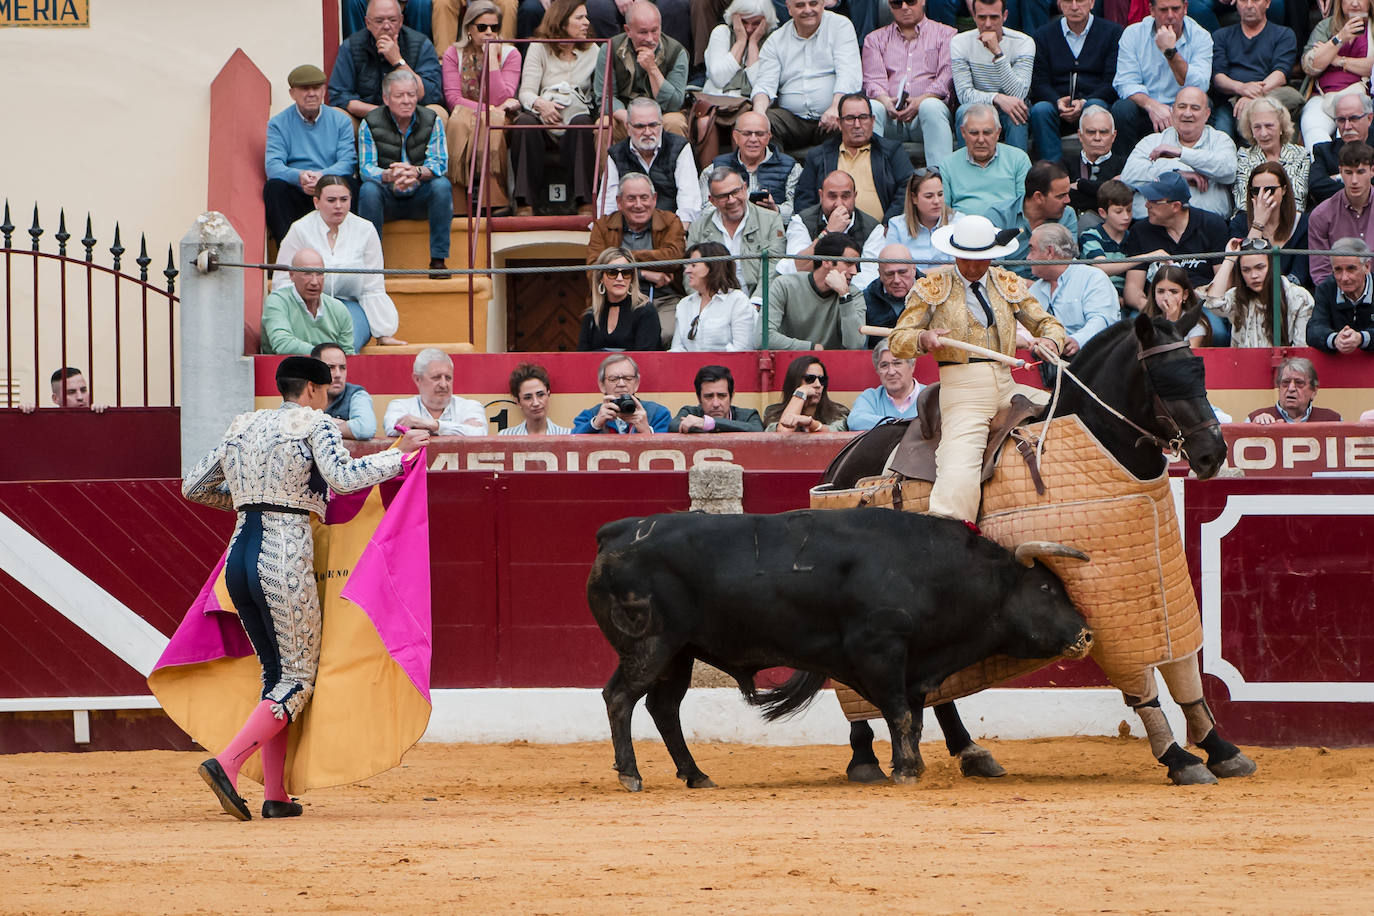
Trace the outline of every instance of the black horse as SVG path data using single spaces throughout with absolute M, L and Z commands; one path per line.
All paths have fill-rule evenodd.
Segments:
M 1208 479 L 1220 471 L 1227 449 L 1206 394 L 1203 362 L 1189 347 L 1185 333 L 1197 324 L 1202 311 L 1199 305 L 1175 322 L 1142 316 L 1117 323 L 1094 336 L 1074 358 L 1071 370 L 1102 403 L 1070 379 L 1063 379 L 1058 401 L 1040 417 L 1044 420 L 1076 414 L 1091 433 L 1139 480 L 1154 480 L 1166 470 L 1165 449 L 1182 452 L 1199 478 Z M 1172 694 L 1184 707 L 1190 738 L 1209 754 L 1207 763 L 1176 744 L 1156 698 L 1125 698 L 1142 717 L 1155 754 L 1176 784 L 1214 783 L 1217 776 L 1250 775 L 1256 766 L 1234 745 L 1221 739 L 1203 699 L 1195 655 L 1160 667 Z M 839 489 L 851 487 L 862 477 L 878 474 L 906 428 L 904 423 L 881 425 L 853 442 L 830 466 L 823 481 Z M 951 755 L 959 758 L 963 775 L 1001 776 L 1005 771 L 987 750 L 974 743 L 951 701 L 933 708 Z M 867 721 L 852 722 L 850 740 L 853 755 L 847 771 L 852 781 L 869 782 L 886 779 L 872 748 L 873 732 Z

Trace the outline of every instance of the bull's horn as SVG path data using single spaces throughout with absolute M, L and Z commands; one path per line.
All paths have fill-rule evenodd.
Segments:
M 1016 560 L 1027 567 L 1032 566 L 1036 558 L 1054 556 L 1078 559 L 1084 561 L 1090 561 L 1088 555 L 1076 549 L 1060 543 L 1047 541 L 1029 541 L 1020 544 L 1015 548 L 1014 555 Z

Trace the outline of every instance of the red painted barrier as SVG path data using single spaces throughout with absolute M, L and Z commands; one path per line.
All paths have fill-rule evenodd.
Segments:
M 1371 604 L 1370 544 L 1374 543 L 1374 479 L 1225 479 L 1185 484 L 1185 543 L 1203 615 L 1205 688 L 1210 705 L 1232 740 L 1242 743 L 1356 745 L 1374 743 L 1374 608 Z

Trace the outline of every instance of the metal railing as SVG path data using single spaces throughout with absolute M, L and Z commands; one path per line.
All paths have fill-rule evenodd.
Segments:
M 775 272 L 774 265 L 780 260 L 814 261 L 815 255 L 774 255 L 762 250 L 759 254 L 731 255 L 635 262 L 636 269 L 663 268 L 679 269 L 688 264 L 699 263 L 757 261 L 760 266 L 760 283 L 757 291 L 760 298 L 761 350 L 769 349 L 770 279 Z M 1170 256 L 1144 255 L 1117 259 L 1112 263 L 1169 263 L 1181 260 L 1211 260 L 1257 254 L 1270 258 L 1270 277 L 1273 293 L 1273 341 L 1281 341 L 1284 315 L 1282 287 L 1278 270 L 1279 260 L 1283 255 L 1330 255 L 1330 251 L 1273 247 L 1265 250 L 1238 252 L 1219 251 Z M 535 267 L 498 267 L 450 268 L 443 272 L 453 276 L 489 276 L 564 273 L 589 273 L 601 269 L 599 264 L 566 264 Z M 862 264 L 911 264 L 918 267 L 950 266 L 950 262 L 927 259 L 894 259 L 836 256 L 827 256 L 825 260 Z M 358 274 L 378 273 L 387 276 L 427 276 L 432 272 L 426 269 L 365 268 L 324 268 L 325 273 Z M 995 264 L 1007 267 L 1083 264 L 1092 266 L 1094 261 L 1079 259 L 999 259 Z M 281 265 L 228 263 L 215 266 L 251 269 L 291 270 Z M 1306 346 L 1305 342 L 1294 341 L 1291 346 Z
M 42 251 L 40 242 L 45 233 L 35 204 L 27 249 L 15 247 L 10 205 L 6 200 L 0 230 L 0 263 L 3 267 L 4 327 L 4 375 L 7 381 L 4 406 L 47 402 L 49 373 L 78 363 L 92 388 L 92 400 L 119 406 L 155 406 L 177 404 L 176 333 L 178 300 L 175 284 L 179 272 L 170 244 L 162 281 L 149 281 L 151 263 L 145 236 L 140 235 L 137 277 L 123 271 L 124 248 L 118 223 L 114 226 L 110 267 L 95 263 L 96 246 L 91 217 L 87 214 L 81 257 L 67 254 L 71 233 L 67 230 L 64 209 L 59 212 L 56 253 Z M 93 389 L 97 381 L 102 387 L 98 396 Z

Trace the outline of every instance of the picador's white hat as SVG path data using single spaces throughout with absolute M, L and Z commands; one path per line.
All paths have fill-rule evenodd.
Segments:
M 958 258 L 973 260 L 992 260 L 1010 255 L 1018 249 L 1017 237 L 1020 233 L 1017 229 L 999 230 L 986 216 L 970 215 L 932 231 L 931 243 L 937 250 Z

